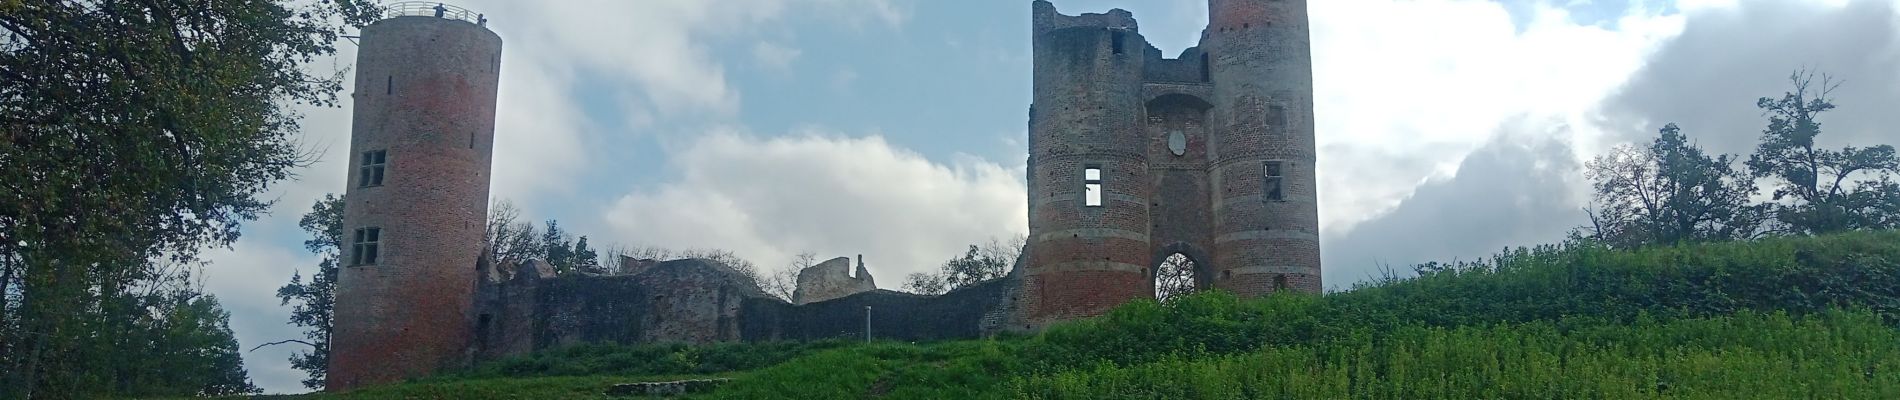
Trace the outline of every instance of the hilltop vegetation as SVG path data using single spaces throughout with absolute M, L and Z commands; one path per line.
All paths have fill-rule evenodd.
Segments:
M 1426 265 L 1418 278 L 1375 282 L 1340 293 L 1243 299 L 1221 292 L 1204 292 L 1165 303 L 1138 300 L 1103 317 L 1059 325 L 1033 336 L 921 344 L 844 342 L 732 344 L 713 346 L 588 346 L 541 353 L 431 379 L 318 398 L 455 397 L 459 398 L 598 397 L 612 383 L 724 375 L 735 380 L 704 398 L 1394 398 L 1553 397 L 1786 398 L 1790 397 L 1893 398 L 1900 394 L 1900 231 L 1885 231 L 1625 250 L 1585 242 L 1508 251 L 1479 262 Z

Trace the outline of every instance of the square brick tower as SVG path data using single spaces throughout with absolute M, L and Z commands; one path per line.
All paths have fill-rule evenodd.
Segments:
M 331 354 L 325 389 L 335 391 L 425 375 L 466 362 L 478 261 L 482 257 L 502 41 L 481 15 L 433 2 L 390 3 L 388 17 L 366 26 L 361 33 L 353 95 L 353 119 L 340 274 L 337 286 Z
M 1131 13 L 1118 9 L 1101 14 L 1061 15 L 1049 1 L 1037 0 L 1032 4 L 1034 69 L 1028 161 L 1029 250 L 1022 270 L 1021 329 L 1036 329 L 1051 322 L 1098 315 L 1129 300 L 1154 297 L 1154 275 L 1163 260 L 1178 253 L 1192 261 L 1196 287 L 1221 289 L 1250 297 L 1282 290 L 1321 291 L 1316 192 L 1312 73 L 1306 0 L 1209 0 L 1210 23 L 1197 46 L 1169 59 L 1147 43 Z

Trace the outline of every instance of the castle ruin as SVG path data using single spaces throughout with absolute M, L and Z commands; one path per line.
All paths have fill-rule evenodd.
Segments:
M 1024 265 L 1023 328 L 1031 329 L 1051 322 L 1096 315 L 1129 300 L 1153 296 L 1155 274 L 1165 258 L 1178 253 L 1192 261 L 1196 287 L 1214 287 L 1251 297 L 1281 290 L 1321 291 L 1317 216 L 1312 78 L 1306 0 L 1209 0 L 1209 21 L 1198 45 L 1169 60 L 1145 41 L 1131 13 L 1117 9 L 1104 14 L 1061 15 L 1047 0 L 1033 3 L 1034 96 L 1029 119 L 1029 261 Z
M 356 69 L 350 169 L 328 388 L 340 390 L 416 377 L 474 362 L 570 344 L 797 340 L 855 337 L 916 341 L 983 337 L 1002 331 L 1033 331 L 1054 322 L 1098 315 L 1133 298 L 1153 298 L 1157 268 L 1170 255 L 1191 259 L 1196 287 L 1224 289 L 1247 297 L 1285 290 L 1320 291 L 1311 65 L 1305 0 L 1208 0 L 1210 22 L 1197 46 L 1168 59 L 1146 41 L 1129 11 L 1063 16 L 1046 0 L 1031 4 L 1035 76 L 1028 151 L 1029 240 L 1008 276 L 931 296 L 878 289 L 861 259 L 855 269 L 842 257 L 802 270 L 791 303 L 764 293 L 746 274 L 709 260 L 619 260 L 624 276 L 554 275 L 544 262 L 492 266 L 483 251 L 501 42 L 482 15 L 433 3 L 394 5 L 391 16 L 363 28 Z

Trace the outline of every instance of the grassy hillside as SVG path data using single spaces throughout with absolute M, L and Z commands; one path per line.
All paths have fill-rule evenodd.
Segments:
M 1618 251 L 1586 246 L 1523 248 L 1477 262 L 1445 265 L 1414 279 L 1379 282 L 1326 296 L 1290 295 L 1244 300 L 1215 291 L 1164 304 L 1147 301 L 1130 303 L 1101 318 L 1056 326 L 1036 336 L 926 344 L 833 342 L 723 345 L 699 348 L 675 346 L 589 346 L 547 352 L 428 380 L 315 398 L 597 398 L 609 383 L 725 375 L 735 380 L 705 398 L 1626 398 L 1900 398 L 1900 274 L 1900 232 L 1881 232 Z

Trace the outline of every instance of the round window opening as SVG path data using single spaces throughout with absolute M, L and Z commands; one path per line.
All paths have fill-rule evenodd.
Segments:
M 1171 131 L 1167 138 L 1167 144 L 1171 153 L 1176 156 L 1182 156 L 1185 154 L 1186 146 L 1186 139 L 1184 134 L 1180 131 Z

